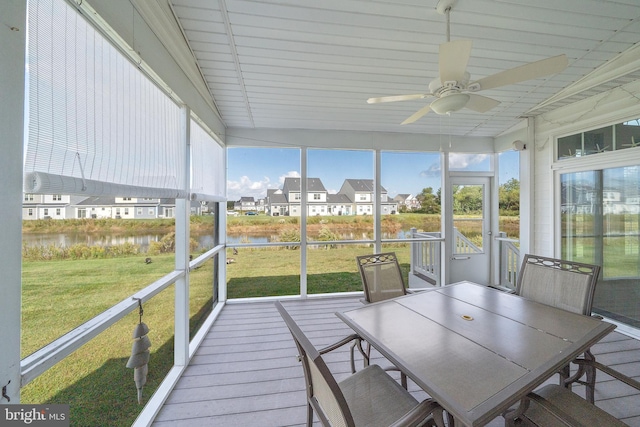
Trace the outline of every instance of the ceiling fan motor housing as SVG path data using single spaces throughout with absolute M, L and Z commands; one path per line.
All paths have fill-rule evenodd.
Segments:
M 457 111 L 465 107 L 470 98 L 470 95 L 462 93 L 450 92 L 444 94 L 430 104 L 430 108 L 435 112 L 442 115 Z
M 446 81 L 442 83 L 439 77 L 432 80 L 429 85 L 429 89 L 431 94 L 437 97 L 443 96 L 446 92 L 452 92 L 457 93 L 466 89 L 467 89 L 467 85 L 470 79 L 470 74 L 466 71 L 462 80 L 460 81 Z

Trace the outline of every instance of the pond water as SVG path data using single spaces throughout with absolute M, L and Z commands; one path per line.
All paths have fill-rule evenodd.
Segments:
M 121 245 L 127 243 L 138 245 L 144 253 L 151 242 L 160 241 L 164 235 L 160 233 L 154 234 L 141 234 L 137 235 L 125 234 L 77 233 L 23 233 L 23 244 L 29 247 L 54 245 L 60 247 L 67 247 L 77 244 L 85 244 L 89 246 L 108 246 Z M 238 234 L 236 235 L 227 235 L 227 243 L 269 243 L 278 241 L 279 236 L 275 234 Z M 362 240 L 369 239 L 370 229 L 339 234 L 340 240 Z M 212 235 L 191 235 L 199 243 L 198 251 L 213 248 L 214 242 Z M 389 239 L 404 238 L 408 237 L 409 231 L 400 231 L 396 233 L 383 233 L 383 239 Z
M 85 244 L 89 246 L 110 246 L 121 245 L 127 243 L 139 245 L 142 252 L 146 251 L 151 242 L 156 242 L 161 240 L 165 235 L 160 233 L 154 234 L 140 234 L 136 235 L 126 234 L 79 233 L 24 233 L 22 237 L 23 245 L 29 246 L 45 246 L 54 245 L 60 247 L 67 247 L 79 244 Z M 209 249 L 213 247 L 213 237 L 209 235 L 193 235 L 191 236 L 199 242 L 199 249 Z

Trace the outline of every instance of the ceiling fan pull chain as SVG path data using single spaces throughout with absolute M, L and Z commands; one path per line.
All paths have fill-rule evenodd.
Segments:
M 446 20 L 446 41 L 449 42 L 450 42 L 450 15 L 451 7 L 449 7 L 445 10 Z

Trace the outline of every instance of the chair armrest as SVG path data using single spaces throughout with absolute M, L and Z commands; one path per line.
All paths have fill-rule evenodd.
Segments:
M 575 359 L 574 362 L 575 364 L 583 366 L 592 366 L 601 371 L 630 386 L 640 391 L 640 382 L 632 378 L 625 375 L 620 372 L 613 369 L 594 360 L 579 359 Z
M 520 404 L 524 406 L 522 410 L 519 408 L 514 412 L 509 413 L 508 425 L 514 426 L 513 415 L 525 421 L 524 425 L 549 426 L 592 427 L 621 427 L 627 425 L 609 413 L 575 394 L 569 389 L 556 384 L 550 384 L 528 394 Z
M 357 340 L 361 341 L 363 339 L 356 334 L 352 334 L 348 336 L 335 343 L 325 347 L 319 350 L 319 353 L 322 355 L 326 353 L 330 352 L 351 342 L 352 341 Z
M 356 346 L 363 357 L 365 367 L 369 365 L 369 355 L 365 351 L 362 346 L 363 339 L 359 335 L 355 334 L 351 334 L 337 342 L 328 346 L 318 350 L 319 354 L 322 355 L 337 349 L 353 341 L 350 350 L 350 356 L 351 372 L 354 373 L 356 372 L 355 365 L 354 350 Z
M 392 424 L 390 427 L 411 427 L 424 425 L 431 426 L 444 427 L 443 412 L 442 407 L 435 401 L 431 399 L 426 399 L 418 404 L 401 418 Z M 423 424 L 425 419 L 430 415 L 434 416 L 432 421 L 426 424 Z
M 584 424 L 563 411 L 555 405 L 550 401 L 534 392 L 532 392 L 527 395 L 528 399 L 534 402 L 544 409 L 545 411 L 559 422 L 569 427 L 576 427 L 581 426 Z

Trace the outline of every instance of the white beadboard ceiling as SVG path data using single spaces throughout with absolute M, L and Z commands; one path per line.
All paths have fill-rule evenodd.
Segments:
M 451 39 L 472 39 L 473 46 L 467 70 L 474 80 L 530 62 L 561 54 L 567 54 L 569 66 L 560 74 L 481 92 L 501 102 L 499 106 L 483 114 L 464 109 L 448 117 L 430 113 L 415 123 L 401 126 L 402 121 L 428 103 L 430 99 L 370 105 L 365 102 L 368 97 L 429 92 L 427 86 L 438 74 L 438 48 L 446 39 L 446 18 L 436 11 L 436 0 L 169 0 L 221 116 L 228 128 L 263 128 L 353 130 L 439 134 L 444 133 L 463 136 L 496 136 L 520 122 L 521 117 L 552 96 L 582 78 L 640 41 L 640 0 L 458 0 L 451 11 Z M 636 69 L 626 75 L 602 85 L 603 90 L 639 78 Z M 599 89 L 590 87 L 589 96 Z

